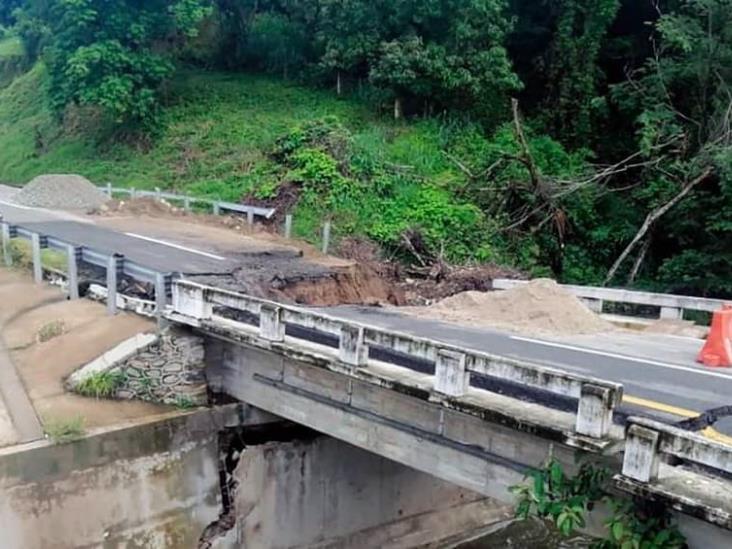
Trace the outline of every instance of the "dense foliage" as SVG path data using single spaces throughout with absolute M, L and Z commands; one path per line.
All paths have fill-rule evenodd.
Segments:
M 313 113 L 312 119 L 266 131 L 272 139 L 257 146 L 253 161 L 236 164 L 214 187 L 203 181 L 210 174 L 200 173 L 201 186 L 232 198 L 250 194 L 275 199 L 282 189 L 297 188 L 303 224 L 329 213 L 343 233 L 365 235 L 412 261 L 441 257 L 456 261 L 496 259 L 573 282 L 635 284 L 671 291 L 731 297 L 732 293 L 732 0 L 178 0 L 174 2 L 130 0 L 7 0 L 0 4 L 0 25 L 13 25 L 29 57 L 39 57 L 47 64 L 49 104 L 57 115 L 68 115 L 69 106 L 92 108 L 123 127 L 140 127 L 153 134 L 166 132 L 165 101 L 185 100 L 170 93 L 170 83 L 187 63 L 209 70 L 269 72 L 283 79 L 331 90 L 334 96 L 361 103 L 373 116 L 352 125 Z M 389 117 L 428 127 L 430 147 L 414 147 L 396 164 L 357 140 L 365 124 L 381 124 Z M 325 140 L 296 137 L 324 131 Z M 330 149 L 330 139 L 341 139 L 342 149 Z M 45 136 L 37 148 L 42 156 L 48 148 Z

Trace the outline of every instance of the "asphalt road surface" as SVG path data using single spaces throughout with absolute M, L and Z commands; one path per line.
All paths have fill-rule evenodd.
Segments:
M 676 421 L 693 416 L 712 408 L 732 404 L 732 371 L 725 369 L 711 369 L 695 364 L 694 357 L 702 343 L 698 340 L 659 335 L 609 334 L 560 339 L 540 338 L 460 326 L 436 321 L 404 316 L 396 312 L 364 307 L 338 307 L 329 309 L 330 314 L 483 351 L 522 359 L 622 383 L 626 389 L 622 412 L 650 415 L 666 421 Z M 156 270 L 191 274 L 229 272 L 237 266 L 236 258 L 215 250 L 194 249 L 177 242 L 140 234 L 120 233 L 65 214 L 13 206 L 0 192 L 0 212 L 7 221 L 38 232 L 104 251 L 120 253 L 140 264 Z M 732 420 L 722 419 L 715 426 L 716 431 L 732 436 Z

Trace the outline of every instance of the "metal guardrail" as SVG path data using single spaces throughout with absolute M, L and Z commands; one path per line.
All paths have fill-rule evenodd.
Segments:
M 583 300 L 594 311 L 600 313 L 604 302 L 624 303 L 660 307 L 660 318 L 681 319 L 685 310 L 711 312 L 719 310 L 727 302 L 723 300 L 697 297 L 609 288 L 572 285 L 561 285 L 561 287 Z M 493 288 L 497 290 L 505 290 L 525 285 L 529 281 L 506 279 L 494 279 Z
M 390 351 L 379 353 L 378 362 L 388 362 L 398 367 L 405 367 L 402 360 L 393 360 L 387 355 L 405 357 L 434 364 L 433 389 L 436 394 L 456 399 L 466 396 L 471 386 L 471 376 L 490 376 L 516 384 L 524 385 L 548 393 L 578 400 L 575 429 L 576 434 L 601 439 L 608 436 L 612 422 L 613 410 L 621 402 L 623 389 L 620 384 L 574 374 L 526 362 L 466 349 L 452 345 L 335 318 L 322 314 L 184 280 L 175 280 L 172 289 L 172 306 L 166 315 L 173 320 L 199 327 L 218 324 L 253 334 L 260 341 L 291 345 L 292 352 L 301 352 L 303 347 L 291 339 L 307 339 L 290 335 L 293 327 L 322 333 L 335 343 L 337 362 L 355 370 L 366 367 L 373 359 L 368 352 L 370 347 Z M 231 320 L 235 318 L 242 317 L 246 320 Z
M 64 252 L 67 257 L 66 275 L 71 299 L 78 299 L 78 270 L 80 261 L 106 270 L 107 298 L 107 306 L 110 314 L 115 314 L 117 310 L 117 284 L 119 275 L 124 275 L 141 282 L 155 285 L 156 314 L 161 315 L 166 307 L 170 293 L 172 274 L 159 272 L 132 261 L 119 254 L 100 251 L 86 246 L 82 246 L 56 237 L 43 235 L 19 225 L 12 225 L 3 221 L 0 225 L 2 232 L 2 254 L 5 265 L 12 266 L 12 257 L 9 246 L 11 238 L 22 238 L 31 241 L 34 279 L 39 284 L 43 282 L 43 269 L 41 255 L 41 249 L 50 248 Z
M 108 184 L 100 188 L 111 198 L 114 194 L 128 194 L 131 198 L 144 197 L 153 198 L 159 200 L 170 200 L 183 202 L 184 209 L 189 211 L 193 204 L 204 204 L 211 207 L 212 211 L 215 215 L 219 215 L 225 211 L 246 214 L 251 225 L 255 216 L 270 220 L 276 213 L 276 208 L 265 208 L 256 206 L 237 204 L 228 202 L 196 197 L 189 195 L 182 195 L 174 193 L 165 192 L 158 188 L 153 191 L 143 190 L 132 188 L 114 187 Z

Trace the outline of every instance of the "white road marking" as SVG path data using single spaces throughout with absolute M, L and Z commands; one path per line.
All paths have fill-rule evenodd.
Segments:
M 184 251 L 202 256 L 220 261 L 225 261 L 227 258 L 220 256 L 173 243 L 133 233 L 123 233 L 127 236 L 166 246 Z
M 0 200 L 0 204 L 4 204 L 4 205 L 23 210 L 38 210 L 41 208 L 36 208 L 27 206 L 19 205 L 8 201 L 2 200 Z
M 696 368 L 672 364 L 603 351 L 594 349 L 566 344 L 516 336 L 511 336 L 512 340 L 522 341 L 546 346 L 559 348 L 607 357 L 614 358 L 671 369 L 689 372 L 695 374 L 732 380 L 732 375 L 701 368 Z

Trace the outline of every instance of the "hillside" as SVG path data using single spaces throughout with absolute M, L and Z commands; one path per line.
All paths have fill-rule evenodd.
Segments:
M 267 76 L 183 71 L 169 87 L 161 132 L 144 146 L 127 144 L 105 134 L 105 124 L 81 111 L 71 111 L 61 123 L 53 117 L 45 99 L 46 78 L 43 66 L 39 64 L 0 92 L 0 181 L 22 184 L 43 173 L 76 172 L 96 182 L 146 189 L 157 187 L 226 200 L 277 200 L 278 188 L 301 195 L 295 218 L 295 233 L 314 240 L 325 217 L 333 219 L 336 235 L 366 235 L 385 246 L 398 245 L 404 231 L 419 225 L 431 249 L 443 245 L 452 260 L 497 259 L 498 247 L 490 246 L 484 216 L 473 205 L 460 202 L 447 187 L 463 177 L 442 152 L 444 128 L 435 120 L 397 123 L 375 112 L 373 107 L 357 99 L 339 99 L 333 94 Z M 290 150 L 282 150 L 299 139 L 304 130 L 324 143 L 299 142 Z M 328 151 L 328 140 L 341 141 L 341 151 Z

